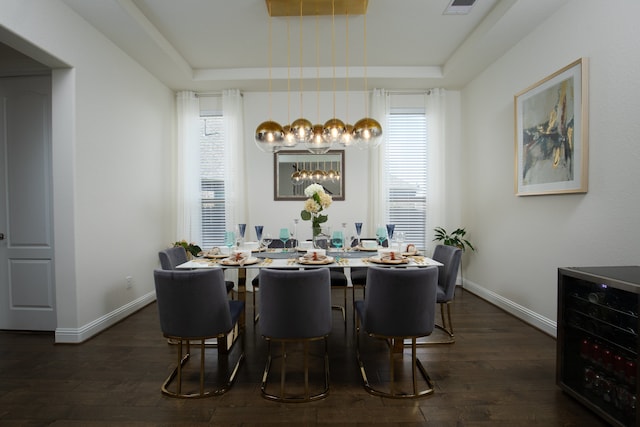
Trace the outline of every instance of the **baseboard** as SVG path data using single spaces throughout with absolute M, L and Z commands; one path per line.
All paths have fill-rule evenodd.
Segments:
M 95 320 L 90 323 L 79 328 L 56 328 L 55 333 L 55 343 L 70 343 L 74 344 L 81 343 L 101 332 L 144 307 L 156 299 L 155 290 Z
M 464 289 L 472 293 L 507 312 L 549 335 L 555 338 L 557 337 L 557 322 L 543 316 L 493 292 L 466 279 L 464 281 Z

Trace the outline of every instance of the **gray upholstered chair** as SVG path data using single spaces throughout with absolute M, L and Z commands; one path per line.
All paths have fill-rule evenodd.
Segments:
M 218 338 L 218 355 L 220 361 L 222 348 L 226 348 L 226 336 L 233 331 L 244 309 L 244 302 L 229 300 L 226 295 L 223 273 L 221 269 L 210 270 L 155 270 L 154 275 L 157 303 L 161 329 L 165 337 L 177 341 L 177 366 L 165 381 L 161 388 L 163 394 L 173 397 L 205 397 L 222 394 L 230 389 L 244 356 L 244 349 L 242 348 L 236 364 L 223 385 L 211 390 L 205 391 L 204 385 L 205 369 L 205 339 Z M 200 341 L 200 373 L 199 392 L 182 392 L 182 376 L 183 367 L 189 359 L 191 341 Z M 175 391 L 168 390 L 170 385 L 177 376 Z M 183 347 L 186 343 L 186 353 L 183 358 Z
M 385 397 L 402 398 L 412 398 L 424 396 L 433 393 L 433 386 L 429 377 L 421 362 L 416 356 L 416 338 L 430 335 L 434 329 L 438 272 L 437 267 L 415 268 L 394 268 L 370 266 L 368 270 L 366 300 L 355 301 L 354 306 L 356 313 L 356 353 L 365 389 L 372 394 Z M 394 342 L 394 345 L 389 345 L 389 391 L 371 385 L 367 377 L 360 349 L 360 325 L 370 337 Z M 395 379 L 394 358 L 394 351 L 398 344 L 402 345 L 405 339 L 411 339 L 411 356 L 412 390 L 408 392 L 400 391 Z M 416 370 L 420 370 L 427 387 L 418 387 Z
M 260 272 L 252 280 L 251 284 L 252 284 L 253 313 L 253 319 L 255 324 L 259 318 L 259 314 L 256 309 L 257 308 L 256 299 L 256 293 L 259 289 L 260 285 Z M 280 249 L 284 247 L 283 242 L 278 239 L 273 239 L 271 243 L 267 247 L 270 249 Z M 297 239 L 296 244 L 297 246 Z
M 331 317 L 331 295 L 329 270 L 325 268 L 302 270 L 280 270 L 266 268 L 260 272 L 260 295 L 261 313 L 260 330 L 268 345 L 268 355 L 261 386 L 262 394 L 267 399 L 288 402 L 306 402 L 321 399 L 328 395 L 329 385 L 328 345 L 327 340 L 332 326 Z M 287 352 L 287 346 L 297 342 L 303 342 L 304 378 L 304 392 L 296 394 L 285 391 L 286 363 L 293 356 Z M 324 387 L 319 392 L 312 394 L 309 385 L 309 347 L 312 341 L 324 340 Z M 268 381 L 272 360 L 272 342 L 280 343 L 282 352 L 277 356 L 281 359 L 279 393 L 268 391 Z
M 366 283 L 367 271 L 367 267 L 354 267 L 350 269 L 350 276 L 352 284 L 352 295 L 354 302 L 356 297 L 355 293 L 357 288 L 362 289 L 363 293 L 363 299 L 365 296 Z M 376 238 L 363 238 L 359 241 L 365 240 L 376 241 Z M 382 244 L 383 247 L 388 247 L 388 240 L 384 240 Z
M 158 253 L 162 270 L 175 270 L 177 266 L 184 263 L 188 261 L 187 254 L 185 248 L 180 246 L 166 248 Z
M 175 270 L 177 266 L 184 263 L 188 261 L 187 254 L 185 248 L 180 246 L 168 248 L 163 250 L 158 253 L 162 270 Z M 225 285 L 228 293 L 232 293 L 234 286 L 234 282 L 230 281 L 225 281 Z
M 442 245 L 436 245 L 432 258 L 444 265 L 438 267 L 439 271 L 437 294 L 437 302 L 440 306 L 442 325 L 435 324 L 435 327 L 443 331 L 448 335 L 448 339 L 439 341 L 434 341 L 430 340 L 425 343 L 419 343 L 420 345 L 442 343 L 454 343 L 455 341 L 451 315 L 451 307 L 455 292 L 457 275 L 461 264 L 462 250 L 454 246 Z M 445 308 L 447 313 L 445 320 Z

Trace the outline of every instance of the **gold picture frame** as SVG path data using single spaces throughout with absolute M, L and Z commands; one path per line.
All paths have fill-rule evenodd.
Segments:
M 517 196 L 577 193 L 586 193 L 588 186 L 588 87 L 587 58 L 581 58 L 566 66 L 514 96 L 515 134 L 515 192 Z

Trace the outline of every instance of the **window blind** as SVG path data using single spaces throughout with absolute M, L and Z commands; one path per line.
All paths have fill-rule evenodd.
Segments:
M 395 225 L 395 231 L 401 231 L 405 233 L 405 241 L 416 244 L 420 248 L 426 247 L 426 232 L 425 228 L 427 211 L 427 157 L 428 153 L 426 119 L 424 112 L 396 112 L 392 111 L 388 118 L 387 140 L 384 157 L 385 171 L 387 178 L 388 214 L 389 222 Z
M 225 160 L 222 115 L 208 115 L 200 117 L 200 162 L 202 243 L 204 248 L 224 245 L 225 217 Z

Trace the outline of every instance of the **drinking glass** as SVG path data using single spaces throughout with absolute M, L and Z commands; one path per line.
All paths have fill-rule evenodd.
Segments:
M 360 244 L 360 240 L 362 229 L 363 222 L 356 222 L 355 224 L 355 228 L 357 236 L 357 241 L 358 247 Z
M 294 226 L 293 231 L 290 231 L 290 237 L 292 240 L 292 250 L 294 246 L 294 242 L 296 245 L 300 245 L 299 244 L 297 237 L 297 226 L 299 221 L 296 217 L 295 219 L 293 219 Z
M 386 227 L 388 237 L 390 240 L 393 239 L 394 234 L 395 226 L 394 224 L 387 224 Z
M 258 243 L 262 241 L 263 227 L 262 225 L 256 225 L 255 228 L 257 239 Z
M 231 254 L 231 248 L 235 245 L 236 241 L 236 236 L 234 231 L 226 231 L 225 234 L 225 244 L 228 248 L 228 254 Z
M 337 248 L 338 252 L 339 252 L 343 245 L 344 241 L 344 235 L 342 231 L 338 230 L 337 230 L 335 231 L 334 231 L 331 238 L 331 242 L 333 246 Z
M 239 246 L 243 247 L 245 234 L 246 228 L 246 224 L 238 224 L 238 234 Z
M 399 250 L 404 252 L 403 248 L 403 244 L 405 241 L 405 232 L 401 231 L 399 231 L 395 233 L 396 239 L 396 243 L 398 247 L 398 251 Z
M 273 239 L 270 233 L 266 232 L 267 233 L 263 233 L 262 238 L 263 236 L 263 245 L 267 248 L 269 248 L 270 244 L 272 243 Z
M 281 228 L 280 231 L 279 236 L 280 240 L 282 240 L 284 248 L 283 247 L 283 252 L 287 252 L 287 242 L 290 238 L 290 236 L 288 228 Z
M 382 246 L 384 241 L 387 239 L 387 229 L 383 226 L 378 226 L 376 230 L 376 236 L 379 246 Z

